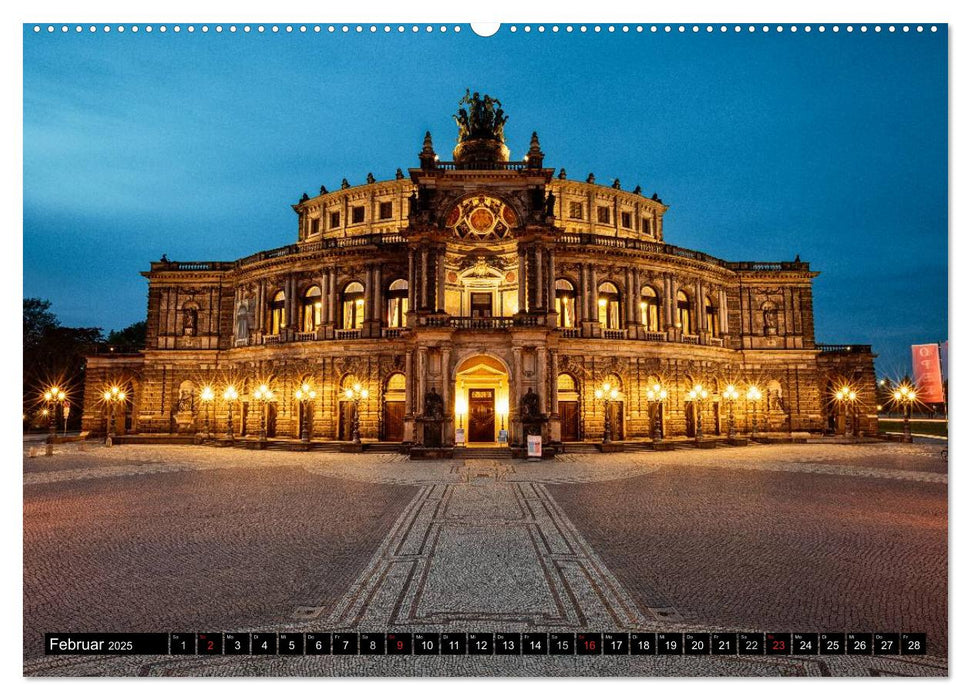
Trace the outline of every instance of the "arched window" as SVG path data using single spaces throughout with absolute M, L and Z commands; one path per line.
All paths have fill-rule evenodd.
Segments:
M 694 333 L 695 325 L 694 315 L 691 302 L 689 298 L 685 292 L 679 290 L 677 294 L 677 313 L 678 323 L 683 333 Z
M 705 295 L 705 311 L 707 328 L 710 334 L 715 337 L 720 335 L 718 307 L 714 303 L 709 295 Z
M 617 288 L 613 283 L 608 282 L 604 282 L 599 285 L 598 292 L 598 312 L 600 325 L 604 328 L 617 330 L 621 327 L 620 310 L 620 295 Z
M 364 301 L 364 286 L 358 282 L 351 282 L 345 286 L 342 296 L 342 317 L 344 329 L 357 329 L 361 328 L 363 324 L 365 299 Z
M 640 312 L 641 316 L 641 324 L 645 326 L 648 331 L 655 332 L 660 331 L 660 301 L 656 292 L 653 287 L 646 285 L 641 290 Z
M 555 285 L 555 302 L 558 319 L 558 326 L 564 328 L 573 328 L 576 324 L 576 295 L 573 284 L 569 281 L 564 279 L 557 279 Z
M 315 285 L 308 288 L 304 294 L 302 299 L 301 318 L 301 332 L 312 332 L 317 330 L 321 322 L 321 288 Z
M 386 305 L 387 307 L 387 326 L 391 328 L 403 328 L 406 324 L 408 309 L 408 282 L 404 279 L 397 279 L 391 283 L 388 289 Z
M 273 297 L 270 307 L 270 334 L 275 335 L 279 334 L 286 326 L 286 308 L 285 310 L 286 300 L 285 294 L 281 289 Z
M 403 373 L 398 372 L 393 374 L 387 379 L 385 395 L 385 399 L 391 401 L 405 401 L 406 378 Z

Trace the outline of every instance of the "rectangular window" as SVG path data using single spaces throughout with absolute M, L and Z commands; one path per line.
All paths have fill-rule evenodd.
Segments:
M 622 212 L 621 217 L 621 224 L 623 228 L 630 229 L 632 228 L 632 217 L 630 212 Z
M 383 220 L 392 219 L 392 202 L 388 201 L 389 202 L 379 202 L 379 219 Z
M 642 232 L 653 235 L 652 224 L 652 220 L 648 217 L 644 217 L 642 223 Z
M 311 234 L 316 234 L 320 232 L 320 218 L 313 218 L 310 223 L 311 223 L 310 230 Z
M 356 206 L 351 209 L 352 219 L 352 224 L 358 224 L 364 222 L 365 214 L 365 208 L 362 206 Z
M 597 210 L 598 214 L 598 223 L 603 224 L 610 224 L 610 211 L 609 207 L 605 206 L 598 206 Z
M 340 228 L 340 211 L 334 211 L 330 212 L 329 227 L 331 229 Z
M 583 204 L 580 202 L 570 202 L 569 207 L 569 217 L 572 219 L 583 219 Z

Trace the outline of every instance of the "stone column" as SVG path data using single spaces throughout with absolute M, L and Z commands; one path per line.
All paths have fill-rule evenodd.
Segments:
M 415 301 L 417 285 L 416 280 L 415 253 L 413 249 L 409 248 L 408 253 L 408 305 L 409 313 L 413 311 L 416 305 Z
M 413 364 L 413 351 L 409 350 L 405 355 L 405 374 L 406 378 L 405 401 L 405 415 L 412 415 L 414 408 L 414 396 L 413 383 L 414 379 Z
M 262 335 L 265 331 L 265 317 L 266 301 L 265 297 L 266 291 L 266 285 L 265 280 L 261 280 L 258 291 L 257 300 L 258 305 L 257 312 L 257 323 L 259 334 Z
M 338 316 L 337 269 L 331 268 L 329 276 L 329 285 L 328 302 L 330 325 L 335 327 L 339 325 Z
M 579 265 L 578 285 L 576 295 L 576 311 L 578 316 L 577 320 L 578 326 L 582 327 L 582 323 L 588 320 L 588 300 L 587 265 L 583 264 Z
M 455 419 L 454 402 L 452 396 L 452 386 L 450 370 L 451 349 L 448 347 L 441 348 L 441 379 L 442 389 L 441 393 L 444 406 L 445 422 L 443 442 L 448 445 L 454 444 L 455 432 Z
M 537 392 L 539 396 L 539 409 L 541 414 L 547 414 L 547 396 L 548 388 L 547 365 L 547 352 L 544 346 L 536 349 L 537 355 L 537 366 L 536 370 L 537 382 Z
M 366 263 L 364 275 L 365 292 L 364 307 L 364 316 L 363 321 L 366 326 L 373 318 L 373 304 L 374 284 L 373 265 Z
M 707 319 L 705 311 L 705 303 L 702 283 L 700 279 L 696 281 L 695 303 L 696 321 L 697 328 L 696 331 L 699 336 L 704 336 L 707 332 Z
M 535 305 L 531 305 L 531 310 L 545 309 L 544 296 L 543 290 L 545 286 L 543 272 L 543 251 L 541 245 L 536 245 L 534 252 L 534 266 L 535 268 L 531 277 L 533 283 L 532 286 L 534 292 L 533 296 L 535 301 Z
M 522 437 L 523 433 L 520 412 L 520 400 L 523 392 L 522 381 L 522 347 L 512 347 L 513 359 L 513 376 L 510 381 L 509 396 L 509 422 L 512 441 L 513 440 L 518 443 L 523 443 Z M 514 431 L 512 426 L 516 426 Z
M 374 301 L 373 318 L 380 323 L 382 316 L 381 310 L 382 304 L 382 272 L 380 263 L 376 263 L 374 266 L 374 290 L 373 299 Z
M 527 306 L 526 301 L 526 262 L 525 258 L 527 253 L 523 245 L 517 246 L 518 260 L 518 312 L 524 312 Z
M 410 350 L 405 353 L 405 375 L 406 379 L 405 394 L 405 409 L 403 437 L 403 441 L 414 443 L 416 438 L 414 417 L 415 413 L 414 384 L 415 379 L 413 357 L 414 351 Z
M 550 357 L 549 383 L 550 409 L 551 415 L 558 415 L 558 353 L 554 350 L 549 351 Z
M 444 311 L 445 305 L 445 259 L 444 250 L 438 250 L 436 253 L 436 263 L 435 286 L 436 296 L 435 311 Z
M 423 346 L 418 348 L 417 367 L 417 406 L 414 411 L 420 414 L 424 409 L 424 398 L 426 390 L 427 348 Z
M 423 310 L 427 309 L 428 305 L 428 277 L 429 251 L 424 248 L 421 251 L 421 258 L 420 275 L 421 279 L 420 296 L 418 307 Z
M 719 290 L 719 316 L 721 328 L 721 335 L 726 337 L 729 333 L 727 303 L 727 296 L 724 288 Z
M 589 269 L 590 291 L 588 302 L 590 306 L 589 320 L 595 323 L 599 323 L 598 298 L 598 289 L 597 272 L 594 265 L 590 264 Z
M 677 303 L 676 298 L 677 292 L 676 285 L 670 273 L 666 273 L 664 277 L 665 288 L 664 299 L 664 309 L 665 319 L 668 330 L 674 329 L 677 320 L 676 305 Z

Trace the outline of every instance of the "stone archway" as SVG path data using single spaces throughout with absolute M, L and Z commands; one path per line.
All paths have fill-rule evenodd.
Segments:
M 466 358 L 457 364 L 454 372 L 455 426 L 463 430 L 465 442 L 471 446 L 495 444 L 500 438 L 500 431 L 509 429 L 510 378 L 507 364 L 495 356 L 484 354 L 477 354 Z

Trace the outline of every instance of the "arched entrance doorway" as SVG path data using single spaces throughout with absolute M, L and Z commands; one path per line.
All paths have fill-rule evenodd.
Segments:
M 406 382 L 405 374 L 399 373 L 394 373 L 388 379 L 385 385 L 383 419 L 383 440 L 393 442 L 401 442 L 404 438 L 404 425 Z
M 561 422 L 561 441 L 566 442 L 580 441 L 580 415 L 579 388 L 576 380 L 571 374 L 561 373 L 557 377 L 558 406 Z
M 504 364 L 496 358 L 485 355 L 476 355 L 461 362 L 456 368 L 455 387 L 455 408 L 456 426 L 465 429 L 465 440 L 470 446 L 495 444 L 498 440 L 500 431 L 508 428 L 509 384 L 508 372 Z

